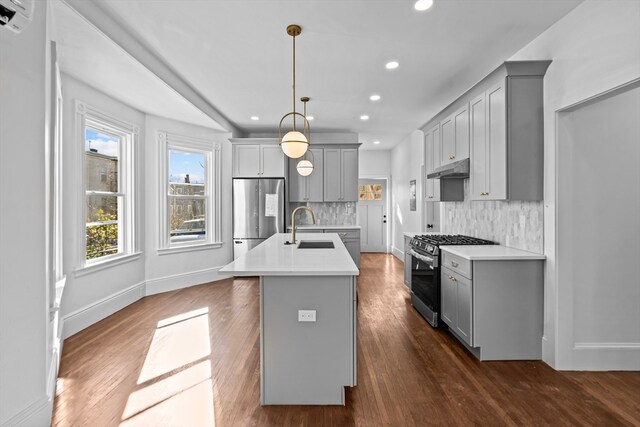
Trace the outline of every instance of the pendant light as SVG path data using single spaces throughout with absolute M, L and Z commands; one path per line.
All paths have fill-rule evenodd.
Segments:
M 279 144 L 285 155 L 291 158 L 301 158 L 306 152 L 310 143 L 308 136 L 310 132 L 308 119 L 301 114 L 296 112 L 295 107 L 296 100 L 295 93 L 295 37 L 301 34 L 301 27 L 297 25 L 289 25 L 287 28 L 287 34 L 291 36 L 293 40 L 293 110 L 283 116 L 278 126 L 279 138 Z M 293 123 L 293 128 L 282 137 L 282 125 L 285 119 L 292 115 Z M 297 130 L 296 116 L 302 117 L 303 123 L 302 131 Z
M 303 160 L 299 161 L 296 167 L 298 173 L 302 176 L 309 176 L 313 171 L 314 167 L 313 162 L 307 159 L 307 154 L 311 154 L 313 158 L 313 154 L 311 150 L 307 150 L 307 152 L 303 156 Z M 304 116 L 306 120 L 307 114 L 307 108 L 306 110 L 307 102 L 311 99 L 308 97 L 302 97 L 301 100 L 304 106 Z M 306 135 L 307 140 L 310 141 L 310 133 Z M 311 131 L 307 126 L 307 131 L 309 132 Z

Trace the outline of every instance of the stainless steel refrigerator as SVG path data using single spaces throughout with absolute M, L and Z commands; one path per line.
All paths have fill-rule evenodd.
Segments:
M 285 232 L 284 207 L 285 207 L 284 192 L 285 179 L 233 179 L 233 225 L 234 259 L 242 255 L 274 234 Z

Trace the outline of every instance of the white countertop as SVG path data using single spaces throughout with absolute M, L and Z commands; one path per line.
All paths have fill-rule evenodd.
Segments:
M 288 233 L 276 234 L 221 269 L 220 273 L 231 273 L 236 276 L 359 276 L 359 271 L 349 253 L 338 235 L 334 233 L 325 234 L 319 233 L 306 233 L 300 232 L 295 236 L 298 243 L 303 240 L 320 241 L 333 241 L 335 248 L 331 249 L 298 249 L 297 245 L 284 245 L 292 236 Z
M 450 246 L 444 245 L 439 247 L 441 251 L 450 253 L 469 260 L 546 260 L 545 255 L 499 245 L 462 245 Z
M 297 230 L 312 229 L 310 230 L 319 229 L 324 229 L 328 230 L 335 229 L 361 229 L 361 225 L 327 225 L 317 224 L 315 225 L 300 225 L 296 226 Z M 293 227 L 289 226 L 288 225 L 287 229 L 291 229 Z

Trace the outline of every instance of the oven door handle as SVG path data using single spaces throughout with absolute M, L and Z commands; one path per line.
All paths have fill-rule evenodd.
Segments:
M 410 249 L 409 252 L 410 255 L 424 262 L 429 264 L 432 268 L 437 266 L 435 261 L 434 258 L 429 257 L 419 254 L 415 251 L 412 249 Z

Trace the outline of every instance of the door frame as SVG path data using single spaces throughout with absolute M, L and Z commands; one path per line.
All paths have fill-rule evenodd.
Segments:
M 363 179 L 367 179 L 386 180 L 386 204 L 387 220 L 385 234 L 386 232 L 386 242 L 385 253 L 391 253 L 391 235 L 390 230 L 392 229 L 391 224 L 392 219 L 392 215 L 390 215 L 391 201 L 391 177 L 388 175 L 379 175 L 359 175 L 357 180 Z

